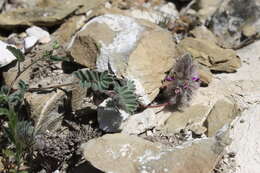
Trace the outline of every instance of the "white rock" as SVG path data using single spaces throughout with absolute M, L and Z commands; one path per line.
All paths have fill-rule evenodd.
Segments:
M 174 22 L 178 17 L 179 19 L 179 14 L 174 4 L 172 3 L 168 3 L 160 6 L 158 6 L 154 9 L 150 9 L 150 8 L 139 10 L 141 9 L 133 9 L 130 11 L 130 15 L 138 19 L 143 19 L 149 21 L 153 23 L 158 24 L 165 22 L 170 22 L 174 23 Z
M 41 28 L 36 26 L 33 26 L 31 27 L 27 29 L 26 28 L 26 33 L 30 36 L 32 36 L 36 37 L 39 41 L 41 43 L 45 44 L 50 42 L 51 40 L 50 34 L 46 31 L 42 29 Z
M 160 11 L 165 17 L 176 18 L 180 17 L 179 16 L 178 10 L 176 8 L 174 4 L 169 2 L 169 3 L 161 5 L 161 6 L 156 7 L 156 10 Z
M 233 152 L 237 154 L 235 158 L 237 167 L 235 173 L 259 173 L 260 167 L 259 160 L 260 162 L 260 127 L 259 129 L 260 119 L 260 79 L 258 74 L 260 73 L 260 61 L 259 56 L 260 50 L 259 48 L 260 44 L 260 40 L 255 42 L 241 49 L 237 50 L 237 54 L 241 57 L 242 62 L 242 66 L 236 73 L 228 75 L 224 74 L 219 74 L 218 76 L 222 81 L 222 85 L 225 84 L 223 81 L 229 81 L 231 82 L 226 84 L 231 88 L 233 82 L 232 90 L 234 90 L 238 95 L 236 99 L 246 108 L 242 113 L 241 117 L 237 118 L 232 125 L 233 127 L 230 132 L 230 135 L 233 140 L 231 144 L 228 148 L 228 152 Z
M 28 52 L 32 47 L 33 49 L 34 44 L 35 46 L 38 40 L 38 38 L 34 36 L 28 36 L 30 37 L 26 37 L 24 40 L 25 47 L 25 51 Z
M 2 67 L 7 65 L 13 61 L 17 59 L 16 58 L 6 47 L 9 45 L 9 46 L 13 46 L 15 47 L 14 45 L 10 45 L 6 43 L 2 41 L 0 41 L 0 51 L 1 55 L 0 60 L 0 67 Z

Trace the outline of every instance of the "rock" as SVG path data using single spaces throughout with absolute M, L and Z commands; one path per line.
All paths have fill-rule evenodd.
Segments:
M 247 25 L 243 27 L 242 30 L 242 34 L 245 36 L 250 38 L 251 37 L 252 37 L 257 34 L 257 28 L 255 26 L 249 25 Z
M 85 159 L 97 168 L 105 172 L 110 172 L 119 173 L 127 171 L 127 173 L 153 172 L 154 173 L 170 172 L 187 173 L 193 170 L 193 173 L 208 173 L 213 170 L 215 165 L 222 153 L 225 146 L 222 143 L 214 138 L 203 139 L 182 145 L 173 149 L 167 148 L 157 143 L 152 143 L 138 137 L 121 134 L 112 134 L 110 135 L 104 135 L 103 137 L 91 140 L 81 146 Z
M 17 59 L 16 58 L 6 47 L 8 46 L 12 46 L 14 45 L 10 45 L 2 41 L 0 41 L 0 50 L 1 54 L 0 63 L 0 67 L 2 67 L 7 65 Z
M 179 15 L 178 11 L 173 3 L 169 2 L 168 3 L 159 5 L 160 6 L 155 6 L 155 9 L 159 11 L 160 12 L 162 12 L 165 17 L 176 18 L 180 17 L 179 16 Z
M 201 85 L 204 86 L 208 86 L 211 81 L 212 81 L 213 75 L 210 71 L 209 69 L 204 66 L 200 65 L 198 69 L 199 75 L 201 81 Z
M 207 131 L 207 135 L 210 137 L 215 135 L 217 131 L 223 127 L 224 125 L 229 124 L 239 115 L 239 111 L 237 106 L 234 102 L 222 100 L 219 100 L 214 106 L 208 115 L 208 116 L 205 122 L 206 125 L 208 130 Z
M 172 134 L 177 133 L 182 129 L 183 129 L 188 126 L 191 128 L 199 125 L 201 128 L 203 125 L 203 123 L 207 116 L 209 111 L 210 111 L 210 108 L 202 105 L 192 105 L 192 106 L 187 108 L 182 111 L 184 112 L 173 112 L 166 122 L 162 128 L 162 130 L 166 133 Z
M 30 36 L 34 36 L 32 37 L 37 38 L 37 40 L 41 43 L 45 44 L 50 42 L 51 40 L 50 34 L 46 31 L 42 29 L 41 28 L 36 26 L 33 26 L 31 27 L 27 29 L 26 28 L 26 33 Z
M 129 13 L 130 13 L 131 16 L 136 18 L 139 19 L 143 19 L 153 23 L 161 25 L 163 24 L 167 24 L 168 22 L 173 23 L 174 23 L 179 16 L 178 10 L 176 8 L 174 4 L 169 2 L 169 3 L 158 5 L 153 8 L 147 8 L 141 9 L 135 8 L 131 9 Z
M 13 45 L 17 48 L 19 48 L 23 53 L 25 52 L 24 47 L 24 38 L 20 36 L 23 34 L 19 35 L 15 33 L 11 33 L 13 34 L 10 34 L 6 40 L 6 43 Z
M 228 151 L 236 153 L 236 157 L 235 158 L 237 167 L 236 168 L 236 173 L 256 173 L 260 170 L 260 166 L 258 160 L 260 159 L 260 155 L 258 151 L 260 147 L 258 142 L 260 138 L 260 130 L 258 126 L 259 126 L 260 120 L 259 114 L 260 110 L 260 104 L 259 106 L 260 97 L 259 92 L 254 92 L 256 93 L 251 93 L 258 97 L 257 101 L 259 102 L 257 103 L 251 104 L 248 109 L 244 111 L 239 119 L 235 120 L 232 124 L 234 128 L 230 130 L 230 137 L 232 138 L 232 142 L 230 146 L 228 147 Z M 258 85 L 259 89 L 260 85 Z
M 146 130 L 154 128 L 164 124 L 164 123 L 168 118 L 171 114 L 172 113 L 168 113 L 162 112 L 161 108 L 149 108 L 140 113 L 135 114 L 131 115 L 127 113 L 122 110 L 117 111 L 113 109 L 107 108 L 105 107 L 106 103 L 106 101 L 103 102 L 103 103 L 99 105 L 98 109 L 98 116 L 99 128 L 107 132 L 120 132 L 127 134 L 140 134 L 146 131 Z
M 66 1 L 67 5 L 74 5 L 76 3 L 82 7 L 77 11 L 76 10 L 76 14 L 89 13 L 90 11 L 96 7 L 97 7 L 101 6 L 100 7 L 107 1 L 105 0 L 87 0 L 89 1 L 83 0 L 76 0 L 78 1 L 72 0 L 68 0 L 70 1 Z
M 143 21 L 139 21 L 133 18 L 121 15 L 109 14 L 99 16 L 89 21 L 76 35 L 72 40 L 70 45 L 68 46 L 68 50 L 77 63 L 90 67 L 96 65 L 98 70 L 101 71 L 108 70 L 109 66 L 110 66 L 113 72 L 119 77 L 123 76 L 134 81 L 137 88 L 137 94 L 141 96 L 140 100 L 145 104 L 149 103 L 157 96 L 161 82 L 165 75 L 164 73 L 172 67 L 175 61 L 174 58 L 176 55 L 175 44 L 171 37 L 170 33 L 153 24 Z
M 86 23 L 84 22 L 88 19 L 84 16 L 74 16 L 72 17 L 62 24 L 59 28 L 53 35 L 55 39 L 56 40 L 62 45 L 65 47 L 67 47 L 72 37 L 76 32 L 77 31 Z
M 258 126 L 259 126 L 260 98 L 259 90 L 260 86 L 260 80 L 258 75 L 255 75 L 260 73 L 260 63 L 259 56 L 260 50 L 259 48 L 260 44 L 259 40 L 243 48 L 236 51 L 241 58 L 242 64 L 241 68 L 234 74 L 219 74 L 215 76 L 220 80 L 216 84 L 216 85 L 229 87 L 228 88 L 234 92 L 233 97 L 236 101 L 239 106 L 243 108 L 240 116 L 235 119 L 231 124 L 232 129 L 230 129 L 230 136 L 232 139 L 231 145 L 227 148 L 227 152 L 232 152 L 236 154 L 235 158 L 236 162 L 236 173 L 258 173 L 260 168 L 258 160 L 260 160 L 259 149 L 259 142 L 260 134 Z
M 243 40 L 244 40 L 243 36 L 251 36 L 255 34 L 255 31 L 260 31 L 260 24 L 259 20 L 260 14 L 260 4 L 257 4 L 257 0 L 243 0 L 239 1 L 233 0 L 229 0 L 227 1 L 223 1 L 218 8 L 218 9 L 213 15 L 209 23 L 210 28 L 218 38 L 219 42 L 223 47 L 230 48 L 234 48 L 239 47 Z M 250 31 L 248 31 L 248 27 L 250 27 Z
M 2 160 L 3 162 L 3 157 L 0 157 L 0 170 L 1 172 L 4 171 L 4 166 Z
M 24 40 L 25 50 L 27 52 L 31 50 L 36 44 L 38 42 L 38 38 L 34 36 L 28 36 L 30 37 L 26 37 Z
M 199 4 L 199 9 L 198 13 L 202 21 L 204 22 L 212 16 L 217 9 L 219 5 L 222 1 L 223 0 L 200 0 L 198 6 Z
M 57 91 L 59 92 L 40 93 L 27 93 L 25 96 L 26 101 L 30 104 L 31 116 L 31 117 L 34 121 L 36 127 L 41 127 L 44 123 L 45 122 L 49 122 L 54 121 L 55 123 L 47 130 L 51 131 L 54 130 L 59 127 L 62 119 L 62 116 L 63 112 L 61 112 L 59 107 L 60 107 L 64 104 L 63 101 L 66 97 L 65 93 L 63 91 L 59 90 Z M 61 120 L 59 121 L 55 121 L 59 119 Z
M 99 50 L 98 46 L 93 38 L 87 35 L 77 35 L 74 40 L 73 44 L 70 48 L 70 54 L 74 59 L 74 61 L 80 64 L 84 65 L 89 68 L 95 68 L 96 64 L 96 60 L 99 54 Z
M 0 11 L 1 11 L 5 3 L 5 0 L 0 0 Z
M 236 173 L 258 173 L 260 168 L 258 161 L 260 158 L 259 152 L 255 152 L 259 150 L 259 142 L 260 134 L 258 126 L 259 126 L 260 98 L 259 90 L 260 86 L 260 80 L 258 75 L 255 75 L 260 73 L 260 62 L 259 58 L 260 50 L 259 48 L 260 44 L 259 40 L 243 48 L 236 51 L 236 53 L 240 56 L 242 64 L 241 68 L 238 69 L 236 73 L 228 74 L 217 74 L 209 86 L 209 87 L 212 92 L 213 88 L 217 88 L 222 89 L 223 92 L 232 92 L 232 97 L 235 101 L 241 111 L 241 115 L 233 120 L 230 125 L 229 136 L 231 137 L 232 141 L 229 147 L 227 147 L 227 152 L 235 153 Z M 213 97 L 206 94 L 213 99 L 221 94 L 219 93 Z M 198 97 L 197 102 L 203 98 L 199 98 Z M 202 88 L 206 90 L 209 88 Z
M 31 9 L 30 8 L 16 9 L 12 11 L 8 11 L 4 13 L 0 14 L 0 28 L 11 29 L 9 28 L 14 28 L 18 26 L 30 26 L 34 25 L 41 26 L 53 26 L 61 23 L 65 17 L 66 18 L 69 15 L 73 13 L 78 7 L 76 6 L 70 6 L 70 8 L 67 8 L 67 6 L 64 6 L 60 5 L 60 6 L 45 8 L 36 7 Z
M 217 43 L 217 40 L 214 34 L 208 29 L 203 25 L 201 26 L 195 27 L 194 29 L 189 32 L 195 37 L 195 38 L 205 40 L 210 41 L 214 43 Z
M 178 46 L 180 50 L 188 51 L 199 63 L 207 67 L 211 70 L 221 72 L 235 72 L 241 65 L 240 59 L 238 58 L 234 50 L 228 49 L 224 49 L 217 46 L 217 45 L 210 41 L 194 38 L 185 38 L 180 42 Z

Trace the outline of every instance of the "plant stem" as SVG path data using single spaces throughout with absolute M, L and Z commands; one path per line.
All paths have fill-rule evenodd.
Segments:
M 170 105 L 169 104 L 169 102 L 165 102 L 167 103 L 164 103 L 156 105 L 147 105 L 143 107 L 145 108 L 156 108 L 166 106 Z
M 34 61 L 26 67 L 25 67 L 21 72 L 19 67 L 18 72 L 16 76 L 13 81 L 12 81 L 9 89 L 7 95 L 8 97 L 10 95 L 12 88 L 17 79 L 27 70 L 33 65 L 39 61 L 45 58 L 47 56 L 42 56 L 42 57 Z M 20 65 L 21 64 L 18 64 L 18 68 Z
M 75 85 L 79 83 L 80 82 L 71 82 L 73 83 L 61 84 L 55 85 L 46 87 L 34 88 L 30 88 L 26 91 L 31 92 L 38 91 L 52 89 L 59 88 L 67 86 Z

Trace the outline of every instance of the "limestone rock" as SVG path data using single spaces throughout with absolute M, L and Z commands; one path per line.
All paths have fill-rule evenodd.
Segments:
M 202 126 L 204 121 L 206 118 L 210 109 L 211 108 L 201 105 L 192 105 L 192 106 L 187 108 L 182 111 L 184 112 L 173 112 L 171 115 L 165 123 L 165 125 L 161 129 L 167 133 L 168 133 L 172 134 L 177 133 L 182 129 L 183 129 L 187 126 L 191 126 L 188 128 L 191 128 L 197 126 L 197 125 Z
M 36 124 L 36 126 L 40 126 L 42 124 L 46 121 L 51 121 L 62 117 L 62 112 L 59 111 L 59 107 L 63 105 L 63 99 L 67 97 L 66 96 L 64 92 L 60 90 L 57 91 L 59 92 L 41 93 L 28 93 L 24 96 L 27 101 L 31 106 L 31 116 L 34 120 Z M 52 129 L 47 129 L 51 131 L 53 129 L 58 128 L 54 126 L 53 125 Z M 58 124 L 61 121 L 57 121 Z
M 67 5 L 74 5 L 76 2 L 77 4 L 83 6 L 75 13 L 78 14 L 87 13 L 91 11 L 92 9 L 96 7 L 101 6 L 107 1 L 105 0 L 86 0 L 88 1 L 84 0 L 70 0 L 65 2 L 69 4 Z
M 260 130 L 258 127 L 260 120 L 259 114 L 260 110 L 260 104 L 259 106 L 260 97 L 259 92 L 255 92 L 254 95 L 258 97 L 257 102 L 249 105 L 248 109 L 244 111 L 239 119 L 235 120 L 232 124 L 234 128 L 230 130 L 230 137 L 233 139 L 231 144 L 228 148 L 228 151 L 236 153 L 236 158 L 235 156 L 237 166 L 236 169 L 236 173 L 256 173 L 259 171 L 260 167 L 258 161 L 260 157 L 259 152 L 258 152 L 260 147 L 258 142 L 260 138 Z M 259 84 L 258 87 L 260 86 Z
M 50 34 L 46 31 L 42 29 L 41 28 L 36 26 L 33 26 L 31 27 L 27 29 L 26 28 L 26 33 L 30 36 L 32 36 L 36 38 L 37 38 L 37 40 L 41 43 L 47 43 L 51 41 Z
M 153 8 L 146 8 L 142 9 L 134 8 L 129 11 L 129 15 L 138 19 L 143 19 L 156 24 L 161 24 L 169 22 L 170 23 L 174 23 L 179 16 L 178 10 L 176 8 L 174 4 L 169 2 L 169 3 L 158 5 L 160 6 L 156 6 Z
M 240 59 L 238 58 L 234 50 L 228 49 L 224 49 L 219 47 L 214 43 L 210 41 L 194 38 L 185 38 L 178 45 L 180 49 L 187 51 L 192 54 L 193 57 L 201 64 L 207 67 L 211 70 L 221 72 L 235 72 L 241 65 Z
M 76 32 L 77 31 L 83 26 L 85 21 L 86 21 L 86 17 L 84 16 L 74 16 L 72 17 L 62 24 L 59 28 L 53 35 L 55 39 L 56 40 L 62 45 L 65 47 L 67 47 L 68 44 L 72 37 Z
M 80 64 L 84 65 L 89 68 L 95 68 L 96 64 L 96 60 L 99 54 L 99 50 L 97 45 L 94 39 L 91 37 L 87 35 L 77 35 L 70 50 L 70 54 L 73 58 L 74 56 L 74 61 Z
M 232 74 L 218 74 L 217 77 L 220 81 L 216 85 L 222 86 L 226 86 L 234 92 L 233 97 L 236 101 L 240 107 L 243 107 L 243 109 L 240 116 L 238 117 L 231 123 L 232 129 L 230 129 L 230 136 L 232 139 L 231 145 L 227 149 L 228 152 L 232 152 L 236 154 L 235 160 L 236 160 L 236 173 L 258 173 L 260 169 L 259 161 L 260 159 L 259 148 L 259 142 L 260 136 L 259 127 L 260 119 L 259 115 L 260 109 L 260 95 L 259 91 L 260 85 L 260 80 L 258 75 L 256 75 L 260 73 L 260 64 L 259 55 L 260 51 L 259 47 L 260 45 L 260 41 L 257 41 L 243 48 L 236 51 L 241 58 L 242 62 L 242 66 L 236 73 Z
M 214 42 L 212 43 L 217 43 L 217 40 L 214 34 L 208 29 L 203 25 L 201 26 L 195 27 L 194 29 L 189 32 L 196 38 L 209 41 Z
M 200 8 L 198 12 L 199 15 L 203 22 L 204 22 L 212 16 L 217 9 L 219 5 L 222 1 L 220 0 L 200 0 L 199 3 L 199 8 Z
M 204 86 L 208 86 L 211 81 L 212 81 L 213 75 L 210 71 L 209 69 L 204 66 L 200 65 L 198 69 L 199 76 L 201 81 L 201 85 Z
M 144 21 L 140 21 L 133 18 L 117 14 L 107 14 L 105 15 L 99 16 L 89 21 L 76 35 L 72 40 L 70 45 L 68 46 L 68 50 L 76 62 L 77 62 L 88 67 L 92 67 L 96 64 L 98 70 L 101 71 L 107 70 L 110 66 L 112 70 L 119 78 L 123 76 L 134 81 L 137 88 L 137 94 L 141 96 L 140 100 L 145 104 L 149 103 L 157 96 L 161 82 L 165 75 L 164 73 L 172 67 L 175 61 L 174 57 L 176 56 L 175 44 L 171 37 L 170 33 L 153 24 Z
M 219 100 L 214 106 L 210 112 L 205 123 L 207 127 L 207 135 L 210 136 L 214 136 L 217 131 L 222 128 L 225 124 L 229 124 L 234 120 L 237 115 L 238 117 L 239 113 L 238 108 L 236 104 L 231 102 L 232 101 Z
M 214 138 L 203 139 L 188 143 L 173 149 L 167 148 L 158 144 L 149 142 L 141 138 L 120 134 L 114 134 L 110 135 L 105 135 L 100 138 L 91 140 L 81 146 L 85 159 L 100 170 L 107 172 L 121 173 L 124 172 L 130 173 L 151 172 L 155 173 L 170 172 L 187 173 L 191 170 L 195 173 L 209 173 L 214 167 L 222 153 L 225 146 Z
M 38 38 L 34 36 L 28 36 L 30 37 L 26 37 L 24 40 L 24 47 L 26 52 L 27 52 L 33 48 L 33 46 L 35 46 L 38 41 Z
M 2 41 L 0 41 L 0 50 L 1 54 L 0 63 L 0 67 L 6 66 L 7 65 L 13 61 L 16 60 L 16 57 L 5 47 L 9 46 L 10 46 L 10 45 Z M 13 46 L 12 44 L 11 46 Z
M 6 28 L 4 29 L 14 28 L 18 26 L 30 26 L 34 25 L 41 26 L 53 26 L 58 24 L 61 23 L 63 19 L 75 11 L 78 7 L 76 6 L 70 6 L 70 8 L 65 8 L 65 6 L 60 6 L 45 8 L 36 7 L 31 9 L 29 8 L 17 9 L 0 14 L 0 28 Z
M 242 42 L 242 37 L 245 36 L 251 36 L 256 34 L 256 30 L 259 34 L 260 28 L 260 24 L 259 20 L 260 14 L 260 5 L 257 0 L 243 0 L 239 1 L 233 0 L 222 1 L 222 2 L 219 6 L 217 11 L 213 15 L 209 23 L 209 27 L 218 38 L 219 42 L 223 47 L 230 48 L 234 48 L 238 47 Z M 250 37 L 247 38 L 251 39 Z

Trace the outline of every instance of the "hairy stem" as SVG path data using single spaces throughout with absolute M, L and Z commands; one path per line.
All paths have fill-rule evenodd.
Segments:
M 143 107 L 145 108 L 155 108 L 167 106 L 171 103 L 167 102 L 165 103 L 154 105 L 147 105 Z

